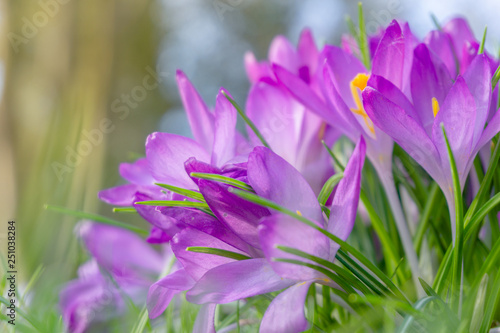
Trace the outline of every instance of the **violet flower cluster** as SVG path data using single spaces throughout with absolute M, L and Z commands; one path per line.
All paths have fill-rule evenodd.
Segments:
M 159 132 L 148 135 L 145 147 L 146 156 L 133 163 L 121 163 L 119 173 L 128 183 L 99 192 L 99 199 L 113 206 L 131 207 L 152 226 L 147 242 L 162 245 L 162 254 L 128 231 L 96 224 L 87 224 L 80 229 L 83 241 L 92 259 L 80 269 L 78 279 L 67 285 L 61 293 L 62 316 L 72 332 L 83 332 L 90 323 L 88 313 L 95 312 L 94 321 L 104 316 L 94 302 L 105 292 L 110 293 L 113 315 L 118 315 L 124 306 L 123 292 L 139 306 L 146 301 L 150 319 L 159 317 L 179 294 L 185 293 L 186 301 L 201 305 L 193 332 L 214 332 L 215 306 L 261 295 L 272 295 L 273 299 L 263 316 L 259 332 L 299 332 L 308 328 L 304 306 L 311 285 L 322 285 L 343 289 L 328 276 L 310 267 L 313 262 L 282 250 L 292 248 L 333 263 L 340 246 L 327 236 L 326 231 L 345 241 L 353 229 L 358 208 L 365 155 L 374 167 L 386 192 L 409 264 L 416 279 L 420 276 L 411 237 L 393 179 L 393 148 L 395 143 L 407 152 L 441 188 L 448 203 L 453 229 L 454 225 L 453 183 L 443 126 L 454 156 L 462 190 L 476 155 L 500 130 L 500 114 L 498 110 L 498 88 L 492 89 L 492 78 L 500 62 L 481 48 L 464 19 L 457 18 L 419 40 L 412 32 L 408 24 L 395 21 L 368 40 L 371 63 L 359 61 L 362 50 L 345 37 L 341 46 L 327 45 L 319 50 L 309 30 L 303 30 L 296 48 L 280 35 L 272 41 L 267 60 L 259 61 L 250 52 L 243 58 L 251 86 L 246 103 L 247 137 L 236 130 L 238 111 L 228 91 L 220 88 L 213 110 L 208 107 L 183 72 L 177 71 L 177 84 L 194 138 Z M 336 174 L 332 157 L 324 146 L 333 147 L 342 135 L 354 143 L 341 179 L 323 203 L 318 197 L 328 180 Z M 274 203 L 278 209 L 249 200 L 249 196 Z M 309 220 L 314 227 L 294 217 L 286 211 Z M 173 266 L 165 276 L 168 260 L 173 260 Z M 292 260 L 301 260 L 305 265 L 293 264 Z

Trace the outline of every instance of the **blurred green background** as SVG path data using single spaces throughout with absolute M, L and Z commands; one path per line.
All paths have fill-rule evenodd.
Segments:
M 0 115 L 0 190 L 1 252 L 5 255 L 5 230 L 9 219 L 16 220 L 18 231 L 18 268 L 22 281 L 27 281 L 38 267 L 43 267 L 42 279 L 37 282 L 34 303 L 42 298 L 48 307 L 56 307 L 58 290 L 63 282 L 75 277 L 76 268 L 84 259 L 81 248 L 73 235 L 76 218 L 44 210 L 44 204 L 50 204 L 105 215 L 131 223 L 146 225 L 136 217 L 112 214 L 111 208 L 97 200 L 97 191 L 119 184 L 118 166 L 120 162 L 131 161 L 144 153 L 144 142 L 149 133 L 160 130 L 189 135 L 175 83 L 175 70 L 181 67 L 191 79 L 209 105 L 213 105 L 218 88 L 224 85 L 243 106 L 248 88 L 243 63 L 244 52 L 251 50 L 261 59 L 266 56 L 269 43 L 276 34 L 284 34 L 295 44 L 304 25 L 311 27 L 320 45 L 325 42 L 338 43 L 342 33 L 346 32 L 345 15 L 356 16 L 357 1 L 315 1 L 191 0 L 187 1 L 117 0 L 0 0 L 0 6 L 0 88 L 2 92 Z M 442 22 L 456 14 L 466 14 L 478 38 L 486 23 L 489 27 L 488 48 L 497 53 L 500 24 L 494 15 L 500 11 L 499 1 L 487 1 L 478 6 L 467 1 L 418 2 L 390 0 L 365 2 L 365 15 L 373 27 L 385 25 L 394 18 L 409 20 L 413 30 L 421 37 L 424 31 L 433 27 L 430 17 L 432 11 Z M 85 153 L 75 159 L 74 152 L 79 150 Z

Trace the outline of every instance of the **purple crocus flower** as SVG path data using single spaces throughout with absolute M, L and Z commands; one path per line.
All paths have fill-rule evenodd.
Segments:
M 309 111 L 291 95 L 283 85 L 278 82 L 272 70 L 271 64 L 277 64 L 298 76 L 312 89 L 319 92 L 318 80 L 319 54 L 310 31 L 306 28 L 300 36 L 297 49 L 283 36 L 276 36 L 270 46 L 267 61 L 257 62 L 253 54 L 247 53 L 245 57 L 245 66 L 252 85 L 246 105 L 247 114 L 260 131 L 272 150 L 291 164 L 304 175 L 317 194 L 324 183 L 333 172 L 329 157 L 320 140 L 324 140 L 329 146 L 338 138 L 339 132 L 328 125 L 317 115 Z M 248 131 L 252 143 L 256 146 L 261 145 L 260 141 L 252 131 Z
M 461 185 L 463 186 L 478 150 L 491 140 L 500 130 L 500 114 L 498 110 L 485 128 L 491 101 L 491 71 L 489 61 L 484 53 L 475 57 L 463 75 L 459 75 L 453 83 L 442 61 L 432 55 L 423 43 L 415 49 L 415 59 L 412 70 L 412 93 L 413 103 L 392 83 L 378 76 L 372 76 L 363 94 L 364 106 L 372 121 L 387 133 L 421 165 L 441 187 L 447 199 L 452 217 L 452 225 L 454 229 L 454 205 L 451 173 L 447 150 L 440 125 L 444 125 L 456 163 Z
M 184 162 L 192 157 L 215 166 L 221 166 L 245 160 L 250 148 L 246 141 L 236 130 L 236 110 L 223 94 L 223 88 L 218 94 L 214 112 L 210 111 L 183 72 L 177 71 L 177 80 L 181 96 L 193 134 L 194 139 L 167 133 L 154 133 L 148 136 L 146 144 L 146 158 L 140 159 L 132 164 L 124 163 L 120 165 L 120 175 L 130 183 L 99 192 L 99 198 L 107 203 L 118 206 L 134 206 L 142 217 L 153 225 L 148 242 L 159 243 L 168 241 L 179 231 L 184 227 L 183 223 L 161 212 L 160 208 L 133 204 L 138 201 L 157 200 L 192 200 L 170 192 L 162 193 L 162 189 L 154 183 L 164 183 L 188 189 L 197 190 L 197 186 L 185 171 Z
M 430 31 L 423 40 L 430 50 L 442 60 L 448 71 L 454 78 L 459 74 L 463 75 L 470 64 L 477 54 L 480 47 L 480 43 L 475 37 L 466 20 L 459 17 L 452 19 L 444 25 L 441 29 Z M 489 56 L 494 71 L 496 68 L 494 60 Z
M 286 215 L 280 214 L 274 214 L 264 219 L 259 226 L 259 233 L 263 249 L 266 257 L 275 271 L 284 278 L 293 280 L 295 283 L 276 297 L 272 302 L 266 312 L 262 321 L 260 332 L 300 332 L 307 329 L 307 321 L 304 314 L 304 305 L 307 293 L 311 284 L 318 283 L 332 286 L 333 282 L 317 271 L 309 268 L 286 263 L 273 261 L 274 258 L 284 258 L 297 259 L 292 255 L 281 251 L 276 247 L 280 245 L 295 248 L 324 259 L 333 262 L 339 246 L 318 231 Z M 331 207 L 331 213 L 328 221 L 324 222 L 319 205 L 307 214 L 315 223 L 343 240 L 347 239 L 351 232 L 354 224 L 359 199 L 361 172 L 364 163 L 365 151 L 365 142 L 361 139 L 354 151 L 346 167 L 343 178 L 337 187 Z M 263 172 L 270 171 L 275 177 L 275 170 L 267 170 L 270 166 L 264 159 L 262 164 Z M 304 191 L 303 196 L 307 195 L 311 191 Z M 309 197 L 311 203 L 315 198 Z M 307 216 L 303 212 L 299 211 L 303 216 Z
M 79 224 L 79 234 L 92 259 L 80 267 L 77 279 L 70 282 L 64 287 L 60 294 L 60 305 L 65 323 L 71 332 L 84 332 L 93 322 L 104 321 L 114 316 L 118 316 L 124 313 L 126 309 L 126 301 L 123 297 L 124 294 L 135 303 L 140 304 L 144 302 L 147 289 L 160 273 L 165 264 L 165 256 L 158 253 L 136 235 L 124 229 L 87 222 Z
M 281 66 L 275 65 L 273 70 L 278 78 L 302 104 L 323 118 L 326 122 L 342 131 L 347 137 L 354 141 L 361 135 L 365 138 L 367 147 L 367 155 L 374 166 L 385 189 L 407 257 L 413 272 L 415 285 L 419 288 L 418 278 L 419 273 L 417 257 L 412 245 L 412 240 L 394 183 L 392 168 L 392 160 L 393 142 L 392 138 L 373 122 L 363 107 L 362 91 L 364 90 L 371 75 L 383 77 L 391 82 L 408 96 L 411 96 L 410 74 L 413 57 L 413 51 L 416 41 L 407 23 L 401 25 L 395 20 L 385 29 L 373 57 L 371 74 L 358 58 L 341 48 L 328 45 L 324 48 L 320 56 L 323 67 L 322 94 L 318 94 L 298 77 Z
M 229 186 L 211 181 L 199 180 L 198 185 L 208 205 L 227 230 L 209 233 L 191 228 L 186 228 L 175 236 L 172 242 L 172 249 L 183 268 L 160 280 L 151 287 L 148 298 L 148 307 L 151 317 L 156 317 L 165 309 L 174 294 L 187 290 L 186 296 L 188 301 L 199 304 L 204 304 L 203 313 L 213 314 L 213 304 L 227 303 L 261 294 L 279 290 L 297 284 L 297 279 L 304 281 L 304 276 L 298 266 L 288 267 L 289 272 L 297 272 L 293 279 L 279 275 L 269 260 L 273 254 L 266 248 L 275 238 L 262 238 L 267 234 L 262 228 L 261 221 L 267 221 L 268 227 L 273 225 L 272 213 L 267 209 L 245 201 L 229 191 Z M 257 146 L 249 156 L 247 167 L 247 176 L 248 182 L 256 193 L 304 216 L 324 226 L 321 208 L 313 191 L 301 174 L 287 162 L 267 148 Z M 359 178 L 364 155 L 364 142 L 362 138 L 346 170 L 346 177 L 337 190 L 337 194 L 334 199 L 329 229 L 343 239 L 347 238 L 352 228 L 359 195 Z M 186 251 L 186 248 L 195 246 L 210 247 L 241 254 L 249 259 L 239 260 L 209 254 Z M 303 237 L 303 242 L 315 247 L 318 232 L 309 227 L 302 228 L 298 226 L 294 229 L 304 233 L 293 233 L 293 227 L 286 242 L 293 242 L 296 237 Z M 261 330 L 281 331 L 278 317 L 275 326 L 266 324 L 261 326 Z M 323 256 L 333 260 L 337 246 L 328 243 L 328 252 Z M 308 284 L 318 281 L 331 284 L 317 274 Z M 213 326 L 206 323 L 202 327 L 208 327 L 212 330 Z M 207 319 L 213 321 L 213 317 L 203 317 Z M 297 225 L 291 221 L 290 227 Z

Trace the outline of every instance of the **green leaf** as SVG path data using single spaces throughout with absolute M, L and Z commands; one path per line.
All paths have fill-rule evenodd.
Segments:
M 292 254 L 297 256 L 314 262 L 329 269 L 335 273 L 346 282 L 343 285 L 352 286 L 364 292 L 369 292 L 367 288 L 358 280 L 351 274 L 350 276 L 348 271 L 339 266 L 334 264 L 327 260 L 307 253 L 303 251 L 294 248 L 283 246 L 277 246 L 277 248 L 286 253 Z M 350 289 L 346 292 L 354 292 L 354 290 L 350 290 L 353 288 L 347 287 Z
M 487 27 L 486 25 L 484 31 L 482 41 L 480 45 L 480 47 L 478 51 L 478 54 L 482 54 L 484 53 L 485 41 L 487 33 Z
M 139 320 L 137 321 L 132 329 L 131 333 L 143 333 L 149 321 L 149 318 L 147 309 L 146 305 L 144 305 L 139 315 Z
M 365 66 L 365 68 L 369 70 L 371 67 L 369 48 L 366 29 L 365 26 L 362 4 L 360 1 L 358 4 L 358 6 L 359 32 L 359 46 L 362 58 L 363 63 Z
M 196 173 L 194 172 L 189 175 L 192 177 L 201 179 L 210 180 L 226 184 L 237 187 L 238 188 L 249 191 L 253 191 L 252 187 L 246 183 L 232 178 L 223 176 L 222 175 L 207 173 Z
M 260 140 L 265 147 L 270 148 L 269 144 L 267 142 L 256 126 L 247 116 L 243 111 L 239 105 L 224 91 L 221 91 L 224 95 L 236 109 L 239 114 L 245 122 L 252 130 Z
M 113 207 L 112 211 L 115 213 L 137 213 L 137 210 L 133 207 Z
M 335 174 L 328 179 L 323 186 L 318 196 L 318 201 L 321 205 L 325 205 L 332 192 L 334 188 L 340 181 L 343 177 L 343 173 L 338 173 L 340 174 Z
M 175 207 L 179 207 L 200 208 L 209 209 L 208 205 L 206 203 L 181 200 L 150 200 L 148 201 L 139 201 L 134 203 L 134 204 L 141 205 L 154 206 Z
M 45 205 L 45 209 L 51 211 L 71 216 L 74 216 L 82 219 L 86 219 L 105 224 L 120 227 L 134 232 L 142 236 L 146 236 L 149 235 L 149 231 L 118 221 L 101 216 L 96 214 L 88 213 L 80 211 L 68 209 L 63 207 L 52 205 Z
M 270 208 L 287 215 L 315 229 L 323 234 L 342 247 L 339 251 L 340 253 L 343 248 L 347 252 L 352 255 L 366 267 L 370 270 L 395 293 L 398 297 L 405 298 L 401 292 L 387 276 L 376 266 L 372 263 L 356 249 L 336 236 L 306 218 L 279 205 L 269 200 L 258 196 L 253 193 L 242 191 L 234 188 L 230 188 L 229 191 L 234 193 L 244 199 L 262 206 Z
M 492 78 L 492 90 L 494 90 L 497 84 L 500 79 L 500 65 L 496 70 Z
M 472 218 L 470 222 L 471 223 L 468 223 L 465 229 L 465 233 L 471 233 L 474 229 L 478 229 L 481 225 L 481 223 L 488 213 L 498 206 L 500 203 L 500 192 L 496 194 L 481 207 Z
M 455 160 L 445 131 L 444 124 L 441 123 L 441 127 L 445 140 L 450 163 L 451 172 L 453 181 L 453 191 L 455 206 L 456 229 L 453 260 L 452 290 L 451 301 L 452 307 L 458 312 L 460 312 L 461 306 L 461 297 L 463 278 L 463 257 L 464 235 L 463 212 L 463 206 L 460 182 Z
M 205 200 L 202 194 L 198 192 L 195 191 L 182 188 L 167 184 L 159 183 L 155 183 L 155 185 L 157 185 L 166 189 L 170 191 L 184 196 L 201 202 L 205 202 Z
M 487 294 L 488 279 L 488 275 L 486 273 L 481 280 L 475 299 L 474 303 L 474 307 L 471 320 L 469 332 L 478 332 L 483 318 L 484 318 L 484 313 L 485 309 L 484 307 Z
M 495 314 L 495 310 L 498 305 L 500 301 L 500 270 L 498 270 L 493 284 L 488 294 L 489 296 L 485 308 L 485 313 L 482 321 L 480 330 L 479 332 L 483 333 L 487 333 L 489 330 Z
M 334 161 L 335 163 L 342 172 L 345 170 L 345 166 L 342 163 L 336 156 L 333 152 L 328 146 L 324 140 L 321 141 L 323 145 L 327 151 Z
M 251 258 L 245 255 L 238 253 L 226 250 L 218 249 L 219 248 L 201 247 L 187 247 L 186 250 L 187 251 L 198 253 L 211 254 L 219 256 L 233 259 L 238 260 L 242 260 L 251 259 Z

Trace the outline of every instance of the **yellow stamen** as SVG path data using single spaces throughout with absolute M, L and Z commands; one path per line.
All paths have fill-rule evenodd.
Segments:
M 435 118 L 440 109 L 439 104 L 436 98 L 434 96 L 432 99 L 432 108 L 434 116 Z
M 302 216 L 302 213 L 298 210 L 296 210 L 296 214 L 300 216 Z
M 353 98 L 357 108 L 351 108 L 352 112 L 362 117 L 367 127 L 372 134 L 375 135 L 375 131 L 373 123 L 368 116 L 365 111 L 360 97 L 359 91 L 363 91 L 366 87 L 369 76 L 364 73 L 358 73 L 350 83 L 350 87 Z

